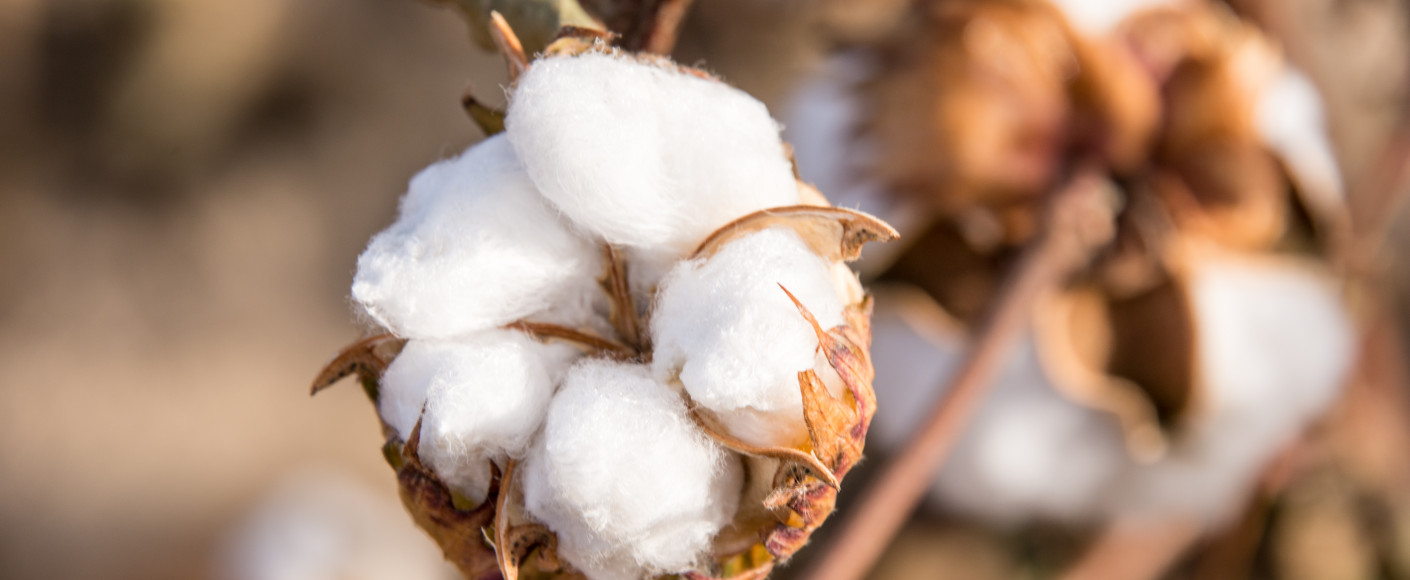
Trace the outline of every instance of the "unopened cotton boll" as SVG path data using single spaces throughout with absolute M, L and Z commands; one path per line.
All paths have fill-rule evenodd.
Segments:
M 420 435 L 420 456 L 442 481 L 475 503 L 484 500 L 491 476 L 488 461 L 524 457 L 532 436 L 540 426 L 555 385 L 569 365 L 582 353 L 574 346 L 560 342 L 542 343 L 519 331 L 493 329 L 459 341 L 411 341 L 393 365 L 400 375 L 426 380 L 425 408 Z M 406 360 L 405 365 L 421 365 L 419 369 L 396 368 Z
M 601 252 L 597 247 L 572 231 L 540 197 L 505 138 L 491 137 L 457 157 L 431 165 L 412 180 L 396 223 L 375 237 L 359 259 L 351 296 L 378 322 L 400 336 L 411 338 L 449 338 L 508 323 L 541 311 L 587 289 L 602 270 Z
M 796 185 L 775 124 L 763 103 L 721 82 L 686 73 L 673 64 L 612 53 L 592 52 L 577 56 L 540 58 L 519 79 L 508 106 L 506 132 L 535 186 L 568 217 L 613 244 L 685 255 L 716 228 L 756 210 L 799 203 Z
M 829 329 L 842 323 L 843 306 L 827 262 L 812 252 L 793 231 L 774 227 L 728 243 L 709 259 L 682 262 L 664 280 L 650 321 L 654 348 L 653 369 L 659 380 L 678 379 L 694 401 L 716 413 L 732 434 L 757 445 L 792 445 L 806 433 L 797 374 L 817 366 L 818 336 L 782 288 L 786 288 L 814 315 L 822 328 Z
M 523 489 L 527 511 L 559 535 L 559 554 L 591 578 L 634 578 L 684 570 L 698 563 L 716 533 L 733 518 L 742 484 L 742 470 L 736 459 L 709 440 L 693 422 L 677 392 L 653 379 L 646 366 L 589 358 L 571 368 L 549 407 L 544 430 L 524 466 Z

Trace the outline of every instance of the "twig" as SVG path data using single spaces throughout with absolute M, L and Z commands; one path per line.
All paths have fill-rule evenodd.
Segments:
M 914 508 L 983 397 L 1012 343 L 1025 327 L 1037 299 L 1086 262 L 1094 248 L 1107 242 L 1112 234 L 1111 193 L 1096 172 L 1083 169 L 1061 190 L 1054 194 L 1046 216 L 1044 233 L 1034 240 L 1012 274 L 945 393 L 934 407 L 925 424 L 865 494 L 828 553 L 807 577 L 813 580 L 854 580 L 862 577 L 873 565 Z
M 1199 538 L 1203 527 L 1190 521 L 1162 521 L 1158 522 L 1119 522 L 1108 529 L 1071 569 L 1061 576 L 1059 580 L 1146 580 L 1157 578 Z
M 669 55 L 675 46 L 678 36 L 680 26 L 693 0 L 663 0 L 656 8 L 650 28 L 647 32 L 646 40 L 642 48 L 646 52 L 663 55 Z
M 610 244 L 604 244 L 604 250 L 608 271 L 604 286 L 612 302 L 611 321 L 618 333 L 628 346 L 639 351 L 644 350 L 644 343 L 641 331 L 641 324 L 630 288 L 626 261 L 621 255 L 619 249 Z

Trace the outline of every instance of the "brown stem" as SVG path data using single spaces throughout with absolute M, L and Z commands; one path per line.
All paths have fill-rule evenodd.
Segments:
M 643 51 L 663 55 L 669 55 L 675 46 L 678 36 L 680 26 L 693 0 L 663 0 L 657 7 L 643 47 Z
M 525 332 L 539 338 L 552 338 L 574 342 L 595 350 L 600 354 L 627 358 L 637 355 L 636 351 L 632 348 L 604 338 L 566 327 L 552 324 L 521 321 L 507 325 L 506 328 Z
M 1119 522 L 1109 527 L 1074 566 L 1061 576 L 1059 580 L 1106 580 L 1110 579 L 1147 580 L 1157 578 L 1199 538 L 1202 526 L 1188 521 L 1144 522 Z
M 1026 325 L 1036 300 L 1086 262 L 1093 249 L 1111 238 L 1111 195 L 1096 172 L 1083 169 L 1067 186 L 1055 193 L 1045 218 L 1045 232 L 1035 239 L 1007 281 L 992 310 L 947 389 L 920 430 L 866 492 L 829 551 L 808 577 L 812 580 L 854 580 L 862 577 L 873 565 L 919 501 L 985 393 L 1014 341 Z
M 616 247 L 610 244 L 604 244 L 604 250 L 608 268 L 607 277 L 604 284 L 612 302 L 611 321 L 621 338 L 631 347 L 640 351 L 644 349 L 638 313 L 630 289 L 626 261 Z

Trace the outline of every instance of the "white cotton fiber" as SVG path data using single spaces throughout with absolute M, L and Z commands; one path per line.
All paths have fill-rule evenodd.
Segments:
M 587 358 L 569 370 L 562 387 L 549 406 L 545 427 L 524 465 L 523 490 L 527 511 L 558 534 L 560 555 L 591 578 L 639 578 L 660 573 L 679 572 L 698 563 L 714 535 L 733 518 L 742 484 L 742 469 L 735 458 L 708 439 L 687 414 L 685 405 L 675 391 L 653 379 L 646 366 Z
M 422 422 L 420 456 L 444 482 L 473 501 L 483 500 L 489 478 L 488 460 L 523 456 L 534 432 L 540 427 L 550 397 L 565 368 L 580 354 L 576 348 L 564 343 L 541 343 L 517 331 L 491 329 L 460 340 L 437 341 L 411 340 L 382 376 L 379 413 L 406 440 L 420 417 Z
M 427 379 L 425 413 L 421 430 L 420 457 L 444 482 L 474 502 L 484 500 L 490 476 L 487 460 L 524 457 L 533 434 L 538 430 L 557 381 L 580 352 L 575 346 L 563 342 L 544 343 L 517 331 L 493 329 L 459 341 L 412 341 L 394 365 L 411 355 L 409 363 L 424 367 L 408 375 Z
M 595 244 L 574 233 L 538 195 L 506 139 L 494 136 L 457 157 L 431 165 L 412 180 L 396 223 L 375 237 L 359 259 L 351 295 L 377 321 L 400 336 L 411 338 L 449 338 L 508 323 L 567 300 L 569 294 L 583 294 L 601 271 L 601 252 Z
M 842 323 L 843 304 L 833 284 L 829 264 L 812 252 L 793 231 L 774 227 L 728 243 L 709 259 L 682 262 L 664 280 L 650 321 L 654 350 L 653 369 L 658 379 L 668 381 L 677 376 L 693 400 L 719 415 L 734 435 L 757 444 L 790 445 L 805 432 L 797 373 L 816 367 L 818 337 L 780 286 L 787 287 L 827 330 Z
M 1256 104 L 1255 117 L 1258 130 L 1267 145 L 1283 160 L 1305 195 L 1313 196 L 1310 202 L 1323 206 L 1337 206 L 1343 203 L 1342 179 L 1325 125 L 1325 118 L 1321 97 L 1317 89 L 1307 77 L 1292 67 L 1284 66 L 1262 91 Z
M 798 203 L 797 189 L 775 125 L 763 103 L 723 83 L 687 74 L 668 63 L 646 62 L 618 54 L 590 53 L 578 56 L 539 58 L 519 80 L 510 100 L 506 122 L 508 138 L 540 192 L 573 221 L 615 244 L 667 251 L 679 257 L 692 250 L 713 230 L 739 217 L 761 209 Z
M 1198 261 L 1193 272 L 1193 300 L 1200 334 L 1198 378 L 1204 383 L 1203 406 L 1167 459 L 1150 466 L 1136 466 L 1122 484 L 1118 510 L 1138 515 L 1180 513 L 1218 523 L 1240 505 L 1269 461 L 1331 403 L 1338 392 L 1353 359 L 1354 333 L 1331 276 L 1305 261 L 1225 257 L 1214 257 Z
M 1124 20 L 1137 12 L 1150 8 L 1183 4 L 1185 0 L 1051 0 L 1061 10 L 1076 30 L 1085 34 L 1098 36 L 1108 34 Z

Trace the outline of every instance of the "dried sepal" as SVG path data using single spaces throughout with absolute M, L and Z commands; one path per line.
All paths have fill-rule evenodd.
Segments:
M 708 258 L 728 243 L 752 233 L 775 227 L 786 227 L 796 232 L 815 253 L 829 261 L 852 261 L 859 257 L 862 246 L 869 242 L 887 242 L 899 237 L 898 233 L 883 221 L 862 212 L 839 208 L 801 205 L 762 210 L 740 218 L 716 230 L 697 248 L 692 257 L 696 259 Z
M 505 466 L 496 503 L 493 531 L 494 551 L 503 579 L 518 579 L 526 564 L 533 566 L 536 572 L 562 572 L 563 565 L 556 556 L 557 538 L 547 527 L 536 523 L 525 523 L 519 507 L 522 503 L 521 495 L 516 485 L 517 460 L 510 459 Z M 537 556 L 531 563 L 530 558 Z
M 405 345 L 407 341 L 388 333 L 384 333 L 367 337 L 344 348 L 328 362 L 315 378 L 310 389 L 310 394 L 315 395 L 345 377 L 356 374 L 370 400 L 376 403 L 379 393 L 378 383 L 383 372 Z
M 463 509 L 457 505 L 455 494 L 428 468 L 419 460 L 420 420 L 401 449 L 402 465 L 397 471 L 399 493 L 403 503 L 417 525 L 427 532 L 441 548 L 447 560 L 453 564 L 467 580 L 499 580 L 503 578 L 494 548 L 485 538 L 484 530 L 494 525 L 497 503 L 488 500 L 470 509 Z M 487 497 L 494 498 L 501 494 L 502 485 L 501 472 L 494 463 L 490 461 L 491 479 Z
M 487 137 L 502 133 L 505 129 L 505 112 L 488 106 L 478 101 L 467 86 L 461 100 L 461 105 L 466 114 Z

